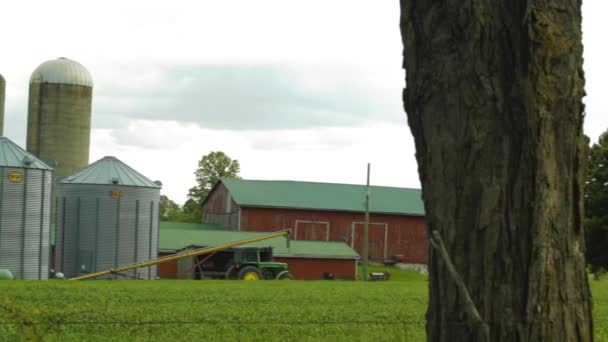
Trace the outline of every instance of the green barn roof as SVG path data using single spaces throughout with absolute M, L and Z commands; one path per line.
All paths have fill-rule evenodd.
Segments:
M 202 246 L 209 246 L 237 241 L 263 235 L 269 233 L 232 231 L 223 230 L 218 225 L 160 221 L 159 226 L 159 251 L 172 253 L 189 246 L 195 245 Z M 307 241 L 291 240 L 288 248 L 284 236 L 244 245 L 242 247 L 273 247 L 274 256 L 316 258 L 347 259 L 356 259 L 360 256 L 353 249 L 343 242 Z M 54 223 L 51 227 L 50 242 L 55 246 L 56 231 Z
M 364 212 L 364 204 L 366 187 L 361 185 L 287 181 L 244 180 L 239 179 L 223 178 L 215 185 L 214 189 L 223 183 L 236 203 L 241 206 L 248 207 L 266 207 L 289 208 L 360 212 Z M 424 215 L 425 213 L 420 189 L 416 189 L 376 186 L 370 186 L 370 212 L 379 213 L 415 215 Z
M 230 231 L 219 229 L 214 225 L 173 222 L 160 222 L 160 229 L 159 250 L 173 252 L 182 248 L 194 245 L 203 246 L 209 246 L 242 240 L 263 235 L 269 233 L 252 232 Z M 273 252 L 274 256 L 317 258 L 350 259 L 355 259 L 360 256 L 351 248 L 343 242 L 307 241 L 302 241 L 292 240 L 287 247 L 286 237 L 278 237 L 244 245 L 242 247 L 273 247 Z

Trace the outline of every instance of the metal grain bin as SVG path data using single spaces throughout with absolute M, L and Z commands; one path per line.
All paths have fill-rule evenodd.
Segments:
M 158 254 L 158 211 L 161 187 L 114 157 L 104 157 L 80 171 L 59 181 L 57 191 L 56 269 L 68 278 L 99 271 L 119 266 L 154 259 Z M 149 266 L 110 277 L 122 279 L 155 279 L 157 274 L 157 266 Z
M 0 269 L 8 269 L 16 279 L 48 279 L 49 263 L 49 242 L 52 169 L 5 137 L 0 137 Z

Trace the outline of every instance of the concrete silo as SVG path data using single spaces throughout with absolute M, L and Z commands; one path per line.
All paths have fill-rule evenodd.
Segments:
M 44 161 L 55 161 L 55 177 L 62 178 L 88 165 L 89 155 L 93 82 L 89 72 L 80 63 L 64 58 L 60 58 L 42 63 L 32 74 L 30 80 L 28 115 L 27 142 L 27 151 Z
M 18 279 L 47 279 L 49 270 L 49 240 L 52 169 L 5 137 L 0 137 L 0 269 L 8 269 Z
M 114 157 L 104 157 L 86 168 L 59 181 L 57 191 L 56 269 L 65 274 L 67 278 L 156 258 L 158 253 L 158 213 L 160 194 L 160 185 L 150 180 Z M 120 278 L 154 279 L 157 274 L 156 265 L 127 272 L 122 276 L 112 276 Z
M 3 136 L 4 121 L 5 103 L 5 92 L 6 84 L 5 80 L 1 74 L 0 75 L 0 136 Z

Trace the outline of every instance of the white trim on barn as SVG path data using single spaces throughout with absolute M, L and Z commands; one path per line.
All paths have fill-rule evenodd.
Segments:
M 312 224 L 322 224 L 326 226 L 326 237 L 325 241 L 329 241 L 330 233 L 330 223 L 326 221 L 320 221 L 300 220 L 295 220 L 294 240 L 297 240 L 298 234 L 298 223 L 300 223 L 305 224 L 303 223 Z
M 387 223 L 377 222 L 371 222 L 369 223 L 370 229 L 372 225 L 379 225 L 384 226 L 384 234 L 383 255 L 384 259 L 387 259 L 388 234 L 388 225 Z M 351 240 L 350 247 L 354 249 L 355 235 L 355 225 L 359 224 L 364 226 L 365 222 L 355 221 L 354 220 L 351 224 Z

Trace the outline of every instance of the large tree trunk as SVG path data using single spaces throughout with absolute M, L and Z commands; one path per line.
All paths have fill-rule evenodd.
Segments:
M 591 297 L 585 272 L 582 201 L 586 146 L 582 136 L 584 81 L 582 57 L 580 0 L 401 0 L 401 23 L 407 84 L 403 97 L 410 127 L 414 136 L 429 230 L 439 233 L 482 321 L 476 321 L 466 303 L 466 293 L 457 287 L 457 279 L 448 272 L 447 261 L 436 249 L 430 249 L 429 284 L 430 299 L 427 314 L 428 341 L 592 341 Z

